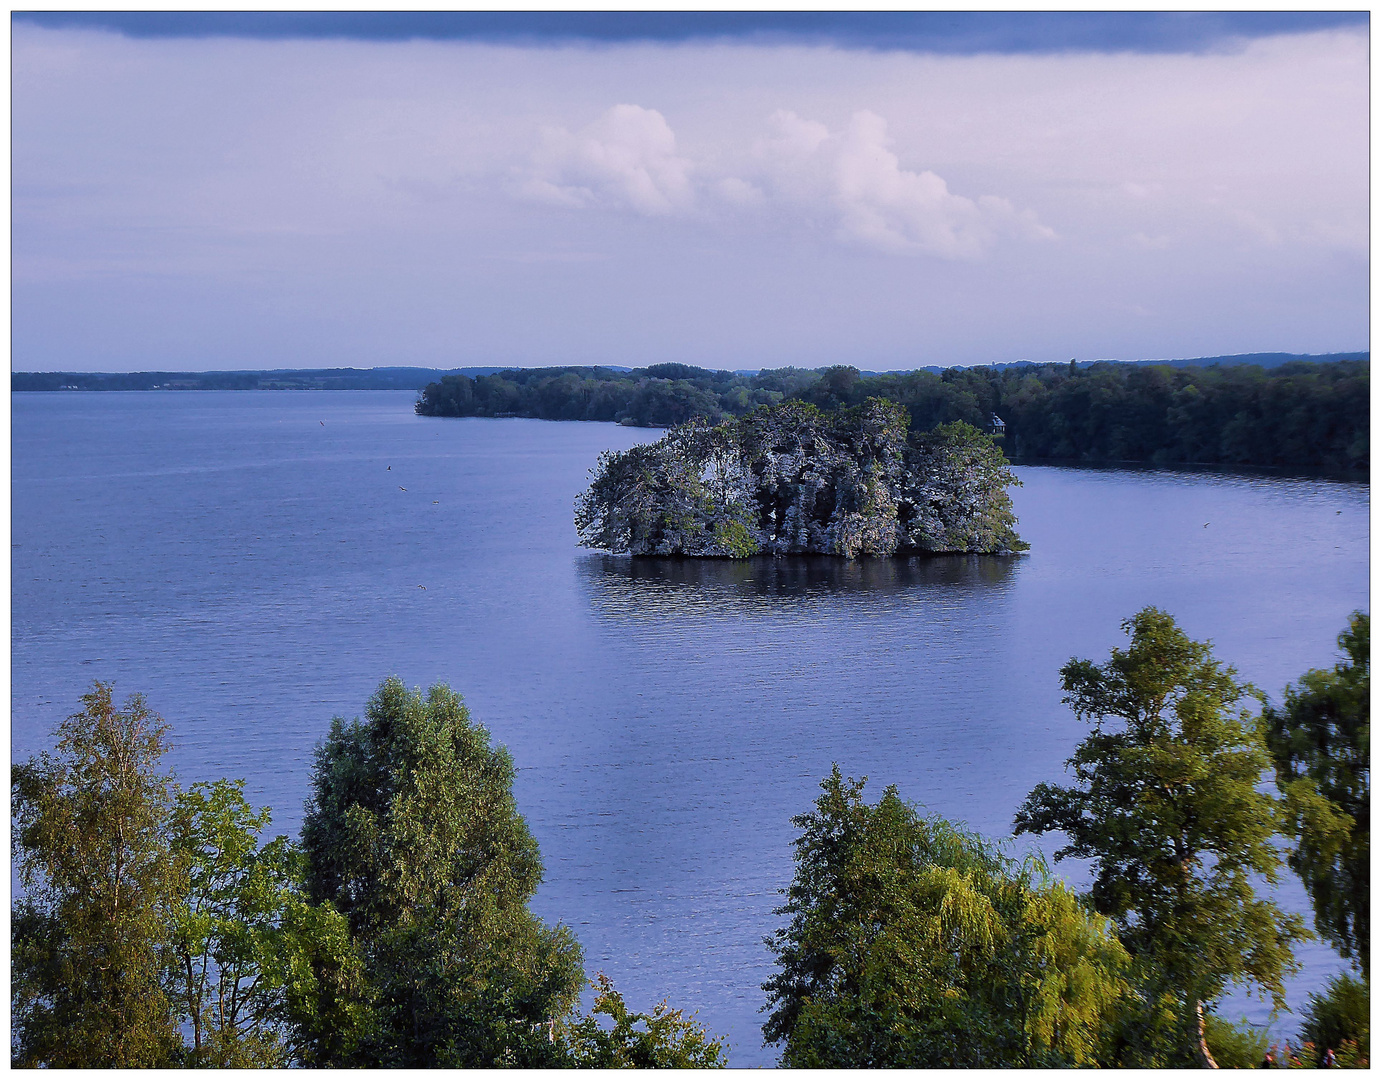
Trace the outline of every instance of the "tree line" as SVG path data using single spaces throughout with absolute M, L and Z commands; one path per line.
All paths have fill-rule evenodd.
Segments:
M 1356 612 L 1338 641 L 1346 656 L 1330 670 L 1308 671 L 1274 707 L 1162 611 L 1148 607 L 1123 624 L 1130 641 L 1101 664 L 1074 658 L 1060 671 L 1066 702 L 1092 729 L 1070 758 L 1071 784 L 1038 784 L 1016 813 L 1016 833 L 1062 833 L 1067 843 L 1054 857 L 1090 859 L 1094 883 L 1079 895 L 1034 854 L 1019 861 L 998 844 L 908 803 L 890 786 L 875 804 L 835 766 L 812 809 L 796 818 L 795 870 L 772 938 L 764 1036 L 789 1067 L 1366 1066 L 1369 1048 L 1369 618 Z M 301 838 L 262 840 L 270 815 L 247 804 L 240 780 L 180 787 L 161 763 L 169 728 L 137 694 L 119 707 L 101 682 L 58 729 L 55 749 L 12 768 L 13 852 L 22 887 L 12 906 L 12 1056 L 15 1066 L 722 1067 L 725 1044 L 668 1003 L 634 1013 L 602 973 L 588 1014 L 578 1004 L 586 981 L 579 944 L 566 926 L 545 924 L 527 908 L 542 873 L 540 854 L 512 796 L 513 762 L 444 685 L 423 693 L 386 679 L 358 721 L 335 720 L 316 752 Z M 1286 857 L 1313 900 L 1315 928 L 1363 977 L 1340 976 L 1309 1002 L 1300 1045 L 1279 1047 L 1215 1011 L 1229 984 L 1246 983 L 1284 1008 L 1283 981 L 1309 928 L 1254 892 L 1254 881 L 1276 882 Z
M 96 391 L 203 390 L 303 390 L 418 389 L 443 374 L 485 375 L 501 368 L 470 368 L 444 372 L 431 368 L 407 367 L 379 367 L 370 369 L 328 368 L 214 371 L 72 372 L 11 372 L 12 392 Z
M 425 416 L 517 416 L 547 419 L 609 421 L 631 425 L 671 427 L 699 417 L 712 423 L 786 400 L 802 400 L 829 412 L 859 405 L 872 396 L 902 404 L 917 432 L 959 420 L 991 432 L 994 416 L 1001 418 L 1008 455 L 1018 461 L 1059 460 L 1369 470 L 1369 360 L 1296 361 L 1269 368 L 1251 364 L 1184 366 L 1108 362 L 977 367 L 872 375 L 844 365 L 813 372 L 789 367 L 749 375 L 664 363 L 628 372 L 605 368 L 557 368 L 510 370 L 484 376 L 449 375 L 424 387 L 415 410 Z

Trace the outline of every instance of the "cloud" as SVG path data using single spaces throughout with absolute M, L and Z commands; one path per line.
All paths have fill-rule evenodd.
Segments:
M 571 208 L 622 209 L 649 216 L 713 212 L 716 206 L 751 212 L 775 210 L 799 226 L 828 218 L 840 241 L 888 252 L 965 259 L 979 258 L 1003 236 L 1048 240 L 1056 235 L 1029 211 L 1017 211 L 1006 198 L 987 195 L 974 199 L 949 192 L 947 182 L 933 172 L 905 170 L 891 147 L 885 119 L 869 111 L 856 112 L 842 132 L 832 133 L 825 125 L 782 109 L 770 116 L 771 134 L 756 141 L 748 176 L 715 176 L 714 164 L 678 155 L 675 134 L 660 111 L 621 103 L 575 135 L 563 128 L 544 128 L 527 168 L 519 170 L 521 194 L 527 198 Z
M 804 207 L 827 207 L 834 213 L 836 235 L 842 240 L 892 252 L 970 259 L 983 255 L 1002 235 L 1051 240 L 1056 233 L 1040 223 L 1032 211 L 1017 211 L 1008 199 L 985 195 L 976 200 L 950 192 L 947 182 L 934 172 L 906 170 L 892 149 L 885 119 L 869 111 L 856 112 L 841 133 L 831 133 L 826 126 L 783 109 L 771 117 L 775 135 L 759 142 L 757 154 L 779 197 Z
M 536 48 L 428 41 L 139 39 L 89 31 L 39 29 L 16 20 L 13 37 L 13 350 L 16 365 L 77 370 L 264 365 L 647 363 L 651 357 L 728 368 L 841 362 L 884 370 L 919 363 L 1357 349 L 1368 328 L 1368 39 L 1359 31 L 1263 38 L 1235 50 L 1188 55 L 934 56 L 747 44 Z
M 658 216 L 688 209 L 695 203 L 688 159 L 677 155 L 675 135 L 660 112 L 635 105 L 619 104 L 608 110 L 600 119 L 574 135 L 562 128 L 544 128 L 528 174 L 522 181 L 521 190 L 527 197 L 569 207 L 597 206 L 632 210 L 643 215 Z
M 18 12 L 13 21 L 43 27 L 105 29 L 138 38 L 354 39 L 371 41 L 460 40 L 519 43 L 740 41 L 762 45 L 795 43 L 872 50 L 905 50 L 953 54 L 1105 52 L 1191 53 L 1239 46 L 1244 39 L 1341 27 L 1367 27 L 1366 11 L 1183 12 L 837 11 L 226 11 Z

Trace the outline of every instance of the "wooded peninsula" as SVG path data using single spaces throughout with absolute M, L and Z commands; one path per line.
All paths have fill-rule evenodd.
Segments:
M 480 376 L 447 375 L 425 387 L 415 410 L 423 416 L 532 417 L 541 419 L 611 421 L 629 425 L 671 427 L 698 418 L 713 424 L 763 406 L 796 399 L 833 413 L 877 397 L 905 408 L 913 432 L 959 421 L 987 431 L 1002 421 L 1005 452 L 1014 461 L 1132 462 L 1159 465 L 1192 464 L 1361 471 L 1369 470 L 1369 359 L 1291 362 L 1269 367 L 1258 364 L 1211 364 L 1204 367 L 1110 362 L 954 368 L 873 375 L 845 365 L 811 371 L 790 367 L 749 374 L 714 371 L 682 364 L 659 364 L 630 371 L 599 367 L 508 370 Z

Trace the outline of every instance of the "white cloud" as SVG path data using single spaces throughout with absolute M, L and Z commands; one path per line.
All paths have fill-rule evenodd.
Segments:
M 974 259 L 984 254 L 1002 235 L 1048 240 L 1056 235 L 1029 210 L 1018 212 L 1006 198 L 984 195 L 976 200 L 951 192 L 946 181 L 931 170 L 915 171 L 904 168 L 892 145 L 884 118 L 868 110 L 856 112 L 842 131 L 833 133 L 824 125 L 781 109 L 770 118 L 775 134 L 758 142 L 757 153 L 769 181 L 781 198 L 808 208 L 829 207 L 835 219 L 835 234 L 842 240 L 890 252 L 930 254 L 946 258 Z
M 528 197 L 571 207 L 599 206 L 630 209 L 644 215 L 663 215 L 688 209 L 694 204 L 694 192 L 689 173 L 691 162 L 676 153 L 676 138 L 661 112 L 622 103 L 608 110 L 600 119 L 574 135 L 562 128 L 546 128 L 520 191 Z
M 1368 328 L 1368 40 L 1365 32 L 1280 36 L 1219 53 L 936 56 L 824 48 L 724 45 L 531 48 L 456 43 L 143 39 L 15 25 L 12 62 L 13 346 L 16 364 L 70 368 L 321 363 L 646 363 L 650 356 L 728 368 L 847 361 L 883 369 L 916 363 L 1357 348 Z
M 755 142 L 754 178 L 715 176 L 713 163 L 678 155 L 676 136 L 661 112 L 635 105 L 616 105 L 594 123 L 574 134 L 562 128 L 544 128 L 528 167 L 519 170 L 522 196 L 569 208 L 616 208 L 651 216 L 709 210 L 702 195 L 713 194 L 719 202 L 740 210 L 783 209 L 800 223 L 827 217 L 841 241 L 889 252 L 969 259 L 980 257 L 1003 235 L 1045 240 L 1055 236 L 1030 210 L 1018 212 L 1006 198 L 984 195 L 976 200 L 950 192 L 946 181 L 931 171 L 907 171 L 892 148 L 885 119 L 869 111 L 856 112 L 843 130 L 833 134 L 825 125 L 780 109 L 769 118 L 771 134 Z
M 717 182 L 714 187 L 715 193 L 724 201 L 734 206 L 744 208 L 761 206 L 764 201 L 764 195 L 760 188 L 737 177 L 728 177 Z

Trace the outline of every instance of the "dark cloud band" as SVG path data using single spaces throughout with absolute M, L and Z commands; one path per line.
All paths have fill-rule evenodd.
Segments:
M 1368 12 L 856 12 L 594 12 L 380 12 L 257 12 L 251 11 L 14 12 L 11 20 L 52 28 L 101 29 L 141 38 L 230 36 L 256 39 L 459 40 L 529 44 L 725 41 L 762 44 L 824 44 L 875 50 L 898 50 L 949 54 L 1095 52 L 1198 52 L 1230 46 L 1234 41 L 1272 35 L 1369 26 Z

